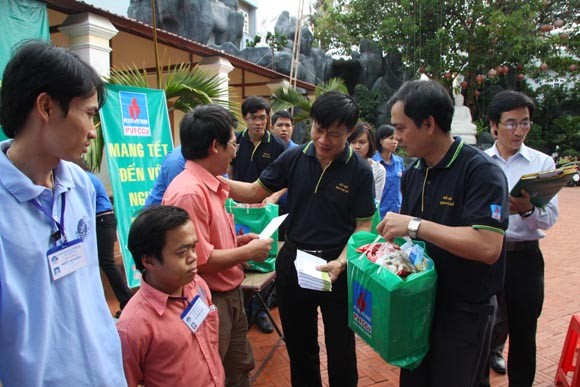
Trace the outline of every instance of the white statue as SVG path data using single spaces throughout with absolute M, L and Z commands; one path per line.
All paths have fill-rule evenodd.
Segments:
M 469 107 L 464 106 L 464 97 L 460 92 L 454 95 L 455 104 L 454 109 L 454 113 L 451 125 L 451 133 L 455 136 L 459 136 L 468 144 L 476 144 L 476 136 L 477 132 L 476 125 L 472 123 L 472 118 Z

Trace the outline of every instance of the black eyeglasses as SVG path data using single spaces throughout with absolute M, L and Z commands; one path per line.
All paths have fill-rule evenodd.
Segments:
M 233 146 L 236 151 L 239 149 L 239 144 L 235 141 L 228 141 L 227 143 Z

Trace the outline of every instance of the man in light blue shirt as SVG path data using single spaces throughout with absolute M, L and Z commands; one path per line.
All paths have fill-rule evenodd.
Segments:
M 490 356 L 490 365 L 496 372 L 505 373 L 505 364 L 502 357 L 503 345 L 509 332 L 510 341 L 507 367 L 509 386 L 532 386 L 536 369 L 536 337 L 537 321 L 542 310 L 544 295 L 544 260 L 538 241 L 545 236 L 544 232 L 554 225 L 558 216 L 557 195 L 543 208 L 536 207 L 531 203 L 529 194 L 522 189 L 519 196 L 509 196 L 510 210 L 509 227 L 506 233 L 506 271 L 504 289 L 499 298 L 500 309 L 505 308 L 508 329 L 502 332 L 497 320 L 492 337 L 492 346 Z M 523 93 L 510 90 L 496 94 L 490 103 L 488 116 L 492 134 L 496 140 L 493 146 L 486 151 L 502 169 L 507 177 L 509 189 L 513 188 L 522 175 L 554 169 L 555 164 L 552 158 L 547 155 L 526 146 L 524 142 L 532 126 L 533 101 Z
M 95 224 L 95 191 L 88 177 L 79 167 L 70 162 L 80 158 L 96 135 L 93 119 L 102 103 L 103 83 L 96 72 L 72 53 L 41 42 L 29 42 L 22 45 L 5 68 L 0 99 L 0 123 L 8 139 L 0 143 L 0 201 L 3 207 L 0 222 L 0 379 L 5 386 L 49 387 L 72 386 L 126 386 L 123 370 L 120 341 L 103 293 L 98 263 Z
M 145 207 L 155 204 L 161 204 L 162 199 L 164 194 L 172 180 L 185 169 L 185 160 L 182 154 L 181 146 L 178 146 L 166 156 L 163 162 L 159 173 L 154 183 L 154 185 L 145 203 Z

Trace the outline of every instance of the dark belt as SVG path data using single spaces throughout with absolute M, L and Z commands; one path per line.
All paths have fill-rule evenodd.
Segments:
M 535 250 L 539 249 L 539 241 L 537 240 L 533 240 L 531 241 L 521 241 L 507 242 L 506 245 L 506 252 L 527 251 Z
M 285 245 L 295 250 L 300 250 L 312 255 L 314 255 L 327 260 L 337 258 L 343 250 L 344 246 L 333 247 L 329 248 L 321 249 L 308 249 L 294 243 L 286 239 Z
M 114 211 L 113 210 L 110 210 L 106 211 L 100 212 L 96 214 L 96 217 L 98 217 L 110 214 L 114 214 Z

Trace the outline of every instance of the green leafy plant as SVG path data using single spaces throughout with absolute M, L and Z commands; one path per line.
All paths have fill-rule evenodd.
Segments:
M 310 111 L 313 102 L 308 98 L 292 88 L 285 90 L 282 88 L 278 88 L 272 95 L 272 110 L 275 112 L 282 110 L 294 109 L 293 116 L 296 124 L 309 119 L 310 115 Z M 328 81 L 317 85 L 315 89 L 315 96 L 317 97 L 327 91 L 335 90 L 345 94 L 349 94 L 343 80 L 339 78 L 332 78 Z

